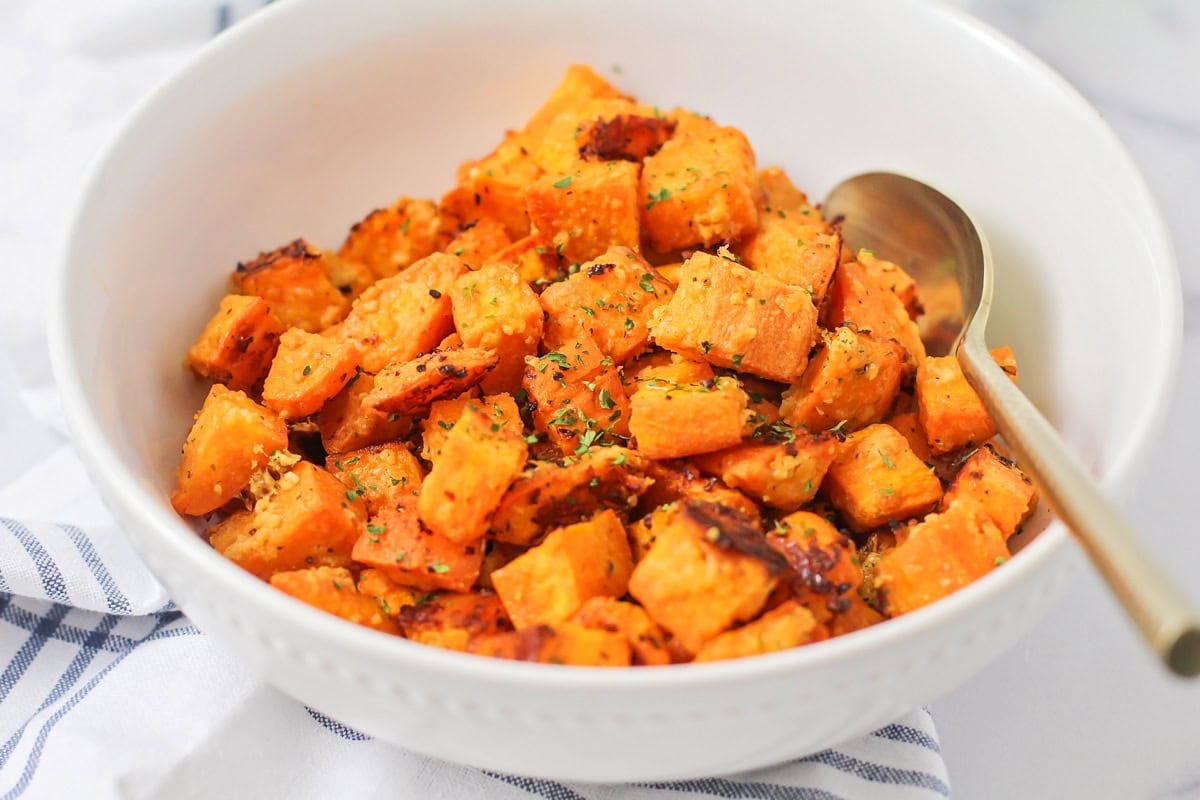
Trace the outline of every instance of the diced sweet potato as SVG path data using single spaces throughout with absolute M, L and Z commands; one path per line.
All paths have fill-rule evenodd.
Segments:
M 440 233 L 441 223 L 437 207 L 432 201 L 400 197 L 389 207 L 373 211 L 365 218 L 353 226 L 338 253 L 343 259 L 364 264 L 377 279 L 388 278 L 444 247 L 444 240 Z
M 794 185 L 784 170 L 778 167 L 768 167 L 759 171 L 758 179 L 761 192 L 759 205 L 761 213 L 776 214 L 782 209 L 786 215 L 802 217 L 809 224 L 825 229 L 827 225 L 817 210 L 810 202 L 806 194 Z
M 922 311 L 917 295 L 916 281 L 895 263 L 878 258 L 871 250 L 859 250 L 856 260 L 873 283 L 880 288 L 889 290 L 898 297 L 911 319 L 916 320 Z
M 259 384 L 266 374 L 278 346 L 283 325 L 271 311 L 265 300 L 256 296 L 230 294 L 221 299 L 217 312 L 209 321 L 200 336 L 188 351 L 186 361 L 188 367 L 199 377 L 209 379 L 235 390 L 249 390 Z
M 451 297 L 455 325 L 466 346 L 492 349 L 499 354 L 499 363 L 481 382 L 484 392 L 515 392 L 520 388 L 525 366 L 525 357 L 535 355 L 543 332 L 543 310 L 537 296 L 512 266 L 489 265 L 459 277 L 455 282 Z
M 605 596 L 597 596 L 587 601 L 573 617 L 572 621 L 586 628 L 620 633 L 626 637 L 633 653 L 633 663 L 643 665 L 662 665 L 670 663 L 670 656 L 666 646 L 666 637 L 661 629 L 642 608 L 634 604 Z
M 645 476 L 646 459 L 637 452 L 618 447 L 593 448 L 574 459 L 557 462 L 540 462 L 516 480 L 502 499 L 492 519 L 492 534 L 498 541 L 524 545 L 534 543 L 549 527 L 568 524 L 588 518 L 600 508 L 611 508 L 623 513 L 631 508 L 650 482 Z
M 977 502 L 1006 539 L 1014 534 L 1032 510 L 1037 498 L 1037 492 L 1031 480 L 1010 460 L 1000 455 L 988 444 L 974 453 L 963 465 L 942 499 L 940 509 L 944 511 L 960 497 L 969 497 Z
M 697 245 L 706 246 L 738 239 L 752 232 L 758 224 L 757 196 L 759 192 L 753 148 L 738 129 L 690 121 L 681 115 L 675 135 L 654 154 L 644 160 L 638 193 L 644 231 L 653 249 L 660 252 Z
M 856 331 L 851 326 L 840 326 L 833 331 L 822 331 L 822 342 L 811 359 L 801 379 L 784 393 L 780 412 L 785 420 L 814 432 L 823 431 L 841 425 L 840 430 L 851 432 L 884 419 L 894 405 L 902 377 L 905 353 L 895 341 Z
M 485 265 L 501 265 L 513 268 L 525 283 L 538 286 L 542 286 L 559 279 L 565 275 L 565 266 L 547 237 L 534 233 L 519 239 L 509 246 L 494 254 L 486 261 Z
M 476 582 L 476 587 L 494 589 L 491 580 L 491 574 L 501 568 L 526 551 L 525 547 L 488 539 L 485 542 L 485 553 L 479 576 Z
M 458 185 L 444 195 L 440 204 L 442 213 L 465 223 L 487 217 L 493 218 L 502 224 L 511 240 L 515 241 L 530 234 L 530 224 L 526 213 L 523 188 L 538 178 L 542 172 L 529 153 L 537 140 L 526 134 L 510 131 L 492 153 L 477 161 L 467 161 L 458 168 Z
M 429 591 L 439 590 L 468 591 L 478 576 L 483 557 L 483 542 L 459 544 L 426 529 L 421 525 L 415 509 L 416 502 L 403 507 L 381 509 L 362 530 L 353 547 L 353 560 L 378 569 L 395 583 Z
M 637 104 L 627 98 L 603 97 L 590 99 L 563 111 L 546 126 L 533 151 L 533 159 L 546 173 L 563 173 L 570 172 L 583 161 L 584 135 L 596 121 L 615 117 L 622 114 L 634 114 L 638 108 Z M 612 161 L 617 159 L 598 159 L 602 161 Z
M 605 354 L 618 364 L 623 364 L 644 349 L 649 337 L 647 324 L 654 310 L 668 301 L 673 292 L 669 284 L 634 251 L 626 247 L 612 247 L 594 260 L 582 265 L 580 270 L 566 280 L 547 287 L 541 295 L 541 303 L 554 322 L 566 328 L 576 327 L 588 331 Z
M 801 432 L 793 441 L 775 444 L 744 444 L 713 453 L 698 455 L 693 460 L 704 471 L 717 476 L 726 484 L 776 509 L 792 511 L 812 500 L 837 452 L 839 444 L 833 436 L 811 436 Z
M 501 223 L 489 217 L 485 217 L 468 222 L 442 250 L 458 257 L 472 269 L 477 269 L 485 263 L 487 259 L 511 245 L 512 242 Z
M 710 365 L 705 361 L 691 358 L 667 351 L 655 351 L 639 357 L 626 365 L 623 371 L 626 393 L 631 397 L 645 384 L 654 384 L 662 388 L 672 388 L 681 384 L 700 383 L 713 380 L 715 375 Z
M 230 280 L 236 293 L 261 297 L 285 328 L 298 327 L 310 332 L 318 332 L 342 319 L 350 309 L 350 300 L 329 277 L 333 255 L 312 247 L 301 238 L 273 251 L 261 254 L 249 263 L 239 263 Z
M 888 425 L 875 424 L 856 432 L 846 439 L 826 475 L 823 488 L 829 499 L 842 515 L 851 529 L 860 532 L 921 515 L 930 510 L 942 497 L 942 484 L 926 464 L 914 454 L 901 434 Z
M 940 455 L 969 446 L 981 444 L 996 434 L 995 426 L 983 403 L 967 381 L 956 358 L 952 356 L 926 358 L 918 366 L 915 385 L 921 423 L 926 433 L 931 453 Z
M 719 634 L 702 646 L 696 654 L 694 662 L 703 662 L 738 658 L 790 649 L 813 641 L 817 626 L 812 613 L 805 607 L 793 601 L 789 601 L 765 613 L 762 617 L 735 630 Z
M 572 623 L 561 623 L 555 626 L 540 625 L 516 632 L 480 637 L 473 645 L 472 652 L 485 656 L 563 665 L 609 667 L 630 666 L 632 658 L 629 644 L 625 636 L 619 633 L 586 628 Z
M 750 619 L 757 615 L 786 566 L 783 558 L 769 547 L 762 533 L 756 530 L 740 515 L 729 509 L 691 500 L 682 504 L 678 513 L 663 525 L 650 552 L 637 564 L 629 582 L 629 592 L 659 625 L 670 631 L 687 651 L 696 653 L 710 640 L 737 622 Z
M 685 461 L 650 461 L 646 468 L 646 474 L 653 482 L 642 496 L 640 508 L 653 510 L 677 501 L 692 499 L 728 507 L 742 514 L 757 528 L 760 523 L 761 509 L 754 501 L 741 492 L 727 486 L 717 477 L 705 475 L 692 463 Z
M 576 64 L 568 67 L 563 78 L 540 108 L 533 114 L 524 127 L 524 132 L 531 138 L 535 140 L 544 136 L 548 126 L 563 113 L 580 108 L 589 102 L 597 99 L 622 97 L 621 93 L 587 65 Z
M 491 407 L 469 401 L 442 444 L 432 469 L 423 486 L 418 505 L 419 519 L 433 532 L 460 544 L 465 544 L 482 539 L 494 511 L 513 480 L 522 472 L 527 456 L 526 445 L 519 429 L 504 427 Z
M 933 457 L 929 449 L 928 441 L 917 411 L 910 411 L 893 415 L 887 420 L 887 424 L 894 428 L 903 435 L 916 456 L 924 462 L 931 463 Z
M 942 512 L 931 514 L 911 529 L 905 542 L 884 554 L 877 564 L 875 582 L 885 611 L 891 616 L 907 613 L 943 597 L 979 578 L 1006 560 L 1008 556 L 1004 536 L 981 506 L 968 497 L 960 497 Z
M 364 569 L 359 573 L 357 587 L 360 594 L 374 598 L 385 615 L 395 618 L 404 607 L 416 604 L 427 595 L 420 590 L 395 583 L 381 571 L 376 569 Z
M 926 353 L 917 325 L 910 316 L 901 299 L 888 286 L 883 285 L 856 262 L 848 262 L 840 265 L 836 271 L 822 309 L 825 327 L 832 329 L 847 323 L 852 323 L 859 332 L 871 332 L 881 339 L 895 339 L 905 348 L 909 356 L 907 363 L 910 370 L 925 357 Z
M 586 160 L 606 161 L 619 160 L 639 162 L 656 153 L 673 135 L 676 125 L 674 120 L 661 116 L 647 116 L 636 113 L 619 113 L 608 118 L 597 117 L 582 124 L 578 138 L 578 154 Z
M 265 581 L 276 573 L 302 569 L 311 566 L 345 566 L 366 519 L 364 504 L 355 497 L 350 497 L 341 482 L 328 472 L 308 462 L 302 461 L 280 479 L 276 493 L 260 501 L 249 518 L 241 517 L 242 524 L 219 524 L 211 531 L 210 544 L 227 558 Z
M 753 423 L 760 428 L 765 425 L 769 431 L 773 424 L 781 419 L 780 404 L 782 397 L 783 387 L 778 383 L 743 373 L 737 376 L 741 388 L 748 398 L 748 410 L 751 412 Z M 785 422 L 789 430 L 793 427 Z
M 498 596 L 492 592 L 474 590 L 469 592 L 439 592 L 399 610 L 399 623 L 407 639 L 430 645 L 465 652 L 475 639 L 513 631 L 513 627 Z
M 263 403 L 278 413 L 284 419 L 298 419 L 315 413 L 328 401 L 334 397 L 356 376 L 362 356 L 353 345 L 321 334 L 308 333 L 298 328 L 290 328 L 280 337 L 278 350 L 264 382 Z
M 240 391 L 232 391 L 217 383 L 210 390 L 187 437 L 176 474 L 176 484 L 171 496 L 172 506 L 181 514 L 202 515 L 221 507 L 249 485 L 251 476 L 266 465 L 272 451 L 286 449 L 288 442 L 286 424 L 272 411 L 256 403 Z
M 381 411 L 413 415 L 425 413 L 434 401 L 458 395 L 478 383 L 498 363 L 499 357 L 495 350 L 465 347 L 456 350 L 436 351 L 409 361 L 390 364 L 376 375 L 373 389 L 363 399 L 363 404 Z
M 789 215 L 781 208 L 762 214 L 757 231 L 745 240 L 736 251 L 746 265 L 752 269 L 769 275 L 786 284 L 805 289 L 818 305 L 823 299 L 838 263 L 841 244 L 839 233 L 826 233 L 822 222 L 797 214 Z
M 322 444 L 328 454 L 337 454 L 395 440 L 407 435 L 412 427 L 412 417 L 379 411 L 363 404 L 363 399 L 374 387 L 374 375 L 359 371 L 337 395 L 325 404 L 315 418 L 320 432 Z
M 390 363 L 407 361 L 429 351 L 454 329 L 450 296 L 455 279 L 467 269 L 461 260 L 448 254 L 436 253 L 417 262 L 399 274 L 378 281 L 356 299 L 350 312 L 338 330 L 338 337 L 354 344 L 362 354 L 362 366 L 367 372 L 377 373 Z
M 387 633 L 400 633 L 395 620 L 383 611 L 377 599 L 369 595 L 362 594 L 357 590 L 352 573 L 346 568 L 325 566 L 277 573 L 269 578 L 272 586 L 310 605 L 354 623 Z
M 430 408 L 429 414 L 422 422 L 422 447 L 421 456 L 428 461 L 432 462 L 437 460 L 444 442 L 468 403 L 473 403 L 484 409 L 491 417 L 490 423 L 497 425 L 504 431 L 518 437 L 524 433 L 518 407 L 510 394 L 504 393 L 477 398 L 466 396 L 434 402 Z
M 683 265 L 678 288 L 668 304 L 656 312 L 650 326 L 652 335 L 657 344 L 670 350 L 706 360 L 713 364 L 784 382 L 792 382 L 801 376 L 807 363 L 809 351 L 817 339 L 817 313 L 810 294 L 803 289 L 784 284 L 766 274 L 754 272 L 730 260 L 697 252 Z
M 657 537 L 657 529 L 663 524 L 669 521 L 670 517 L 678 511 L 678 503 L 670 502 L 665 504 L 657 506 L 644 516 L 626 526 L 632 557 L 635 564 L 641 561 L 652 547 Z
M 1018 367 L 1015 355 L 1009 346 L 1005 346 L 991 349 L 990 353 L 993 359 L 1010 378 L 1014 384 L 1018 384 Z
M 394 442 L 328 456 L 325 467 L 344 484 L 351 495 L 362 498 L 369 514 L 377 514 L 380 510 L 410 503 L 419 495 L 424 477 L 424 468 L 403 442 Z
M 526 186 L 524 192 L 527 213 L 534 230 L 548 239 L 560 256 L 569 263 L 581 263 L 597 257 L 613 246 L 637 248 L 639 243 L 638 188 L 638 165 L 629 162 L 611 161 L 602 163 L 578 162 L 570 172 L 546 174 Z
M 667 387 L 646 383 L 630 401 L 630 431 L 634 437 L 638 451 L 652 459 L 669 459 L 725 449 L 741 442 L 747 428 L 747 398 L 734 378 L 722 377 L 708 382 Z
M 629 434 L 630 407 L 617 369 L 587 332 L 574 331 L 571 338 L 540 358 L 528 360 L 523 382 L 532 410 L 534 426 L 565 454 L 582 453 L 594 445 L 606 445 L 624 441 Z

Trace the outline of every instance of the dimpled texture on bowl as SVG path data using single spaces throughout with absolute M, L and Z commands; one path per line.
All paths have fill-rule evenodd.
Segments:
M 1023 386 L 1110 490 L 1119 491 L 1146 450 L 1174 377 L 1181 332 L 1178 279 L 1161 222 L 1139 175 L 1098 115 L 1046 67 L 977 23 L 939 5 L 898 2 L 640 2 L 611 0 L 599 11 L 542 0 L 514 7 L 478 2 L 412 4 L 289 0 L 229 30 L 141 106 L 93 170 L 79 205 L 53 311 L 52 354 L 73 436 L 106 502 L 141 555 L 195 622 L 255 666 L 268 681 L 325 713 L 376 737 L 440 758 L 509 772 L 590 781 L 666 779 L 745 770 L 809 753 L 870 730 L 948 691 L 1015 642 L 1060 592 L 1073 559 L 1065 530 L 1039 515 L 1032 540 L 1004 568 L 929 608 L 859 633 L 792 651 L 733 662 L 640 670 L 598 670 L 496 661 L 429 648 L 368 631 L 301 605 L 227 563 L 171 511 L 167 498 L 180 445 L 205 389 L 182 370 L 181 356 L 215 307 L 233 264 L 299 236 L 336 248 L 350 224 L 401 194 L 439 197 L 461 160 L 489 152 L 505 128 L 521 126 L 572 62 L 586 62 L 644 101 L 696 109 L 746 131 L 762 165 L 781 164 L 816 199 L 847 175 L 876 168 L 905 172 L 941 187 L 979 219 L 993 245 L 998 271 L 991 342 L 1012 344 L 1021 362 Z

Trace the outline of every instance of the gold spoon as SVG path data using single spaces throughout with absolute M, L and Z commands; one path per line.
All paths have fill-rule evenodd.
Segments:
M 870 248 L 904 267 L 916 281 L 926 314 L 921 326 L 931 355 L 955 354 L 967 379 L 990 413 L 998 429 L 1022 466 L 1037 482 L 1047 502 L 1073 533 L 1156 654 L 1173 672 L 1190 678 L 1200 673 L 1200 619 L 1185 596 L 1150 555 L 1136 534 L 1071 454 L 1054 429 L 993 360 L 983 337 L 992 300 L 993 272 L 990 250 L 982 233 L 965 211 L 938 191 L 918 181 L 893 173 L 868 173 L 851 178 L 834 187 L 822 209 L 828 219 L 842 218 L 842 235 L 853 248 Z

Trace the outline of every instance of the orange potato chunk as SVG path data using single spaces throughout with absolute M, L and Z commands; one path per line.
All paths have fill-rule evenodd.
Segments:
M 464 162 L 458 169 L 458 185 L 442 196 L 441 205 L 442 214 L 466 223 L 483 218 L 491 218 L 501 223 L 510 239 L 516 241 L 528 235 L 530 226 L 525 207 L 524 188 L 540 176 L 541 170 L 530 154 L 537 140 L 524 133 L 510 131 L 494 151 L 480 160 Z
M 620 633 L 586 628 L 572 623 L 561 623 L 554 626 L 540 625 L 515 632 L 482 637 L 473 644 L 472 651 L 480 655 L 517 660 L 563 665 L 608 667 L 629 666 L 632 660 L 630 646 L 625 636 Z
M 900 300 L 911 319 L 916 320 L 922 311 L 917 295 L 916 281 L 895 263 L 879 258 L 871 251 L 863 249 L 858 252 L 857 262 L 875 286 L 891 291 Z
M 554 247 L 545 236 L 534 233 L 517 240 L 485 261 L 485 266 L 500 265 L 514 269 L 525 283 L 537 286 L 544 286 L 565 276 L 565 266 L 555 251 Z
M 995 425 L 979 397 L 970 386 L 954 356 L 925 358 L 918 367 L 915 386 L 921 424 L 926 433 L 930 450 L 936 456 L 969 446 L 981 444 L 996 434 Z
M 787 216 L 800 216 L 811 225 L 824 229 L 828 227 L 818 211 L 810 202 L 806 194 L 796 187 L 783 169 L 778 167 L 768 167 L 759 171 L 758 179 L 761 192 L 759 205 L 761 212 L 769 214 L 783 210 Z
M 638 184 L 638 164 L 620 161 L 601 163 L 578 162 L 569 172 L 546 174 L 526 186 L 524 192 L 527 213 L 534 230 L 550 241 L 558 255 L 569 263 L 581 263 L 597 257 L 613 246 L 639 247 Z
M 1037 500 L 1037 491 L 1032 482 L 1012 461 L 998 454 L 992 446 L 986 445 L 968 458 L 946 492 L 939 508 L 943 511 L 960 498 L 970 498 L 977 502 L 1006 539 L 1016 533 L 1024 519 L 1031 513 Z
M 822 222 L 799 214 L 790 215 L 781 208 L 762 214 L 758 229 L 737 248 L 737 253 L 749 268 L 770 275 L 783 283 L 805 289 L 820 305 L 838 263 L 841 246 L 839 233 L 826 233 Z
M 385 615 L 395 618 L 405 606 L 415 605 L 428 594 L 411 587 L 397 584 L 378 569 L 364 569 L 359 573 L 357 587 L 360 594 L 374 598 Z
M 365 448 L 326 457 L 326 468 L 344 484 L 351 495 L 362 498 L 369 514 L 375 514 L 386 508 L 394 508 L 411 502 L 420 492 L 425 473 L 420 463 L 403 442 L 395 442 Z
M 807 608 L 793 601 L 789 601 L 765 613 L 762 617 L 735 630 L 719 634 L 702 646 L 694 658 L 696 663 L 738 658 L 790 649 L 813 641 L 817 631 L 816 623 L 812 614 Z
M 394 619 L 383 611 L 377 599 L 360 593 L 356 587 L 352 573 L 345 568 L 324 566 L 273 574 L 269 580 L 272 586 L 312 606 L 357 624 L 387 633 L 398 634 L 399 630 Z
M 436 351 L 409 361 L 391 364 L 376 375 L 373 389 L 363 399 L 363 404 L 381 411 L 413 415 L 426 413 L 434 401 L 458 395 L 478 383 L 498 363 L 499 357 L 495 350 L 465 347 L 453 350 Z
M 284 419 L 299 419 L 317 412 L 324 404 L 337 395 L 356 376 L 361 357 L 357 349 L 352 345 L 321 334 L 308 333 L 298 328 L 291 328 L 280 336 L 279 348 L 264 382 L 263 391 L 263 403 L 278 413 Z
M 350 308 L 349 289 L 345 293 L 329 278 L 329 273 L 340 266 L 335 264 L 336 256 L 313 247 L 301 238 L 270 252 L 263 253 L 249 263 L 239 263 L 231 278 L 232 286 L 238 294 L 260 296 L 285 328 L 297 327 L 310 332 L 321 331 L 345 317 Z
M 670 656 L 666 646 L 666 636 L 661 629 L 639 605 L 605 596 L 599 596 L 588 599 L 571 620 L 585 628 L 621 633 L 625 636 L 631 648 L 634 664 L 647 665 L 662 665 L 670 663 Z
M 731 508 L 745 516 L 757 528 L 762 510 L 753 500 L 741 492 L 727 486 L 717 477 L 704 475 L 695 464 L 687 461 L 650 461 L 646 468 L 646 474 L 653 482 L 641 497 L 641 509 L 657 509 L 680 500 L 693 499 Z
M 591 101 L 608 98 L 621 98 L 622 94 L 587 65 L 577 64 L 568 67 L 563 78 L 540 108 L 531 116 L 524 127 L 523 132 L 534 141 L 544 136 L 549 126 L 561 115 L 584 107 Z
M 666 117 L 646 116 L 636 113 L 618 113 L 608 118 L 596 117 L 580 126 L 577 150 L 579 156 L 586 160 L 604 161 L 621 160 L 639 162 L 656 153 L 672 136 L 676 127 L 675 121 Z
M 601 351 L 594 339 L 584 331 L 576 330 L 572 337 L 540 358 L 528 360 L 522 383 L 532 409 L 534 426 L 565 454 L 582 453 L 594 445 L 616 444 L 629 436 L 630 407 L 617 367 Z
M 432 201 L 400 197 L 389 207 L 375 210 L 352 227 L 339 252 L 342 259 L 363 264 L 368 268 L 375 279 L 389 278 L 445 246 L 437 207 Z
M 928 511 L 942 498 L 942 486 L 936 475 L 912 452 L 903 436 L 893 428 L 884 424 L 874 424 L 847 437 L 826 475 L 823 487 L 830 501 L 842 514 L 851 530 L 861 532 L 921 515 Z
M 644 384 L 631 400 L 629 428 L 639 452 L 652 459 L 669 459 L 725 449 L 741 442 L 747 427 L 747 398 L 734 378 L 722 377 L 708 382 L 667 387 L 654 384 Z
M 467 651 L 476 639 L 513 631 L 513 627 L 498 596 L 491 592 L 474 590 L 467 592 L 437 592 L 399 609 L 398 618 L 406 638 L 425 644 L 458 651 Z
M 837 453 L 839 444 L 833 436 L 810 436 L 801 432 L 793 441 L 775 444 L 744 444 L 713 453 L 697 455 L 694 460 L 701 470 L 719 477 L 727 485 L 776 509 L 792 511 L 812 500 Z
M 415 509 L 416 503 L 409 503 L 405 506 L 385 508 L 373 515 L 354 543 L 352 554 L 355 561 L 379 570 L 395 583 L 428 591 L 445 590 L 468 591 L 477 579 L 482 561 L 484 547 L 482 542 L 461 544 L 426 529 L 421 525 Z
M 456 280 L 451 296 L 455 326 L 465 346 L 492 349 L 498 353 L 499 360 L 495 368 L 482 379 L 481 386 L 485 392 L 515 392 L 520 388 L 525 366 L 525 357 L 535 355 L 543 332 L 543 310 L 537 296 L 513 267 L 492 264 L 462 275 Z
M 227 295 L 220 302 L 217 313 L 211 318 L 195 343 L 189 348 L 186 359 L 187 366 L 199 377 L 209 379 L 235 390 L 248 390 L 259 384 L 266 374 L 278 346 L 283 326 L 263 299 L 255 296 Z
M 477 269 L 485 263 L 488 258 L 510 246 L 512 242 L 501 223 L 489 217 L 485 217 L 468 222 L 442 250 L 458 257 L 472 269 Z
M 408 435 L 412 427 L 412 418 L 405 415 L 383 412 L 365 405 L 362 400 L 374 387 L 374 375 L 359 371 L 339 393 L 325 404 L 315 418 L 320 434 L 322 443 L 327 453 L 337 454 L 395 440 Z
M 858 331 L 872 333 L 883 340 L 896 339 L 908 353 L 907 365 L 909 370 L 926 357 L 926 351 L 917 325 L 910 316 L 902 300 L 888 285 L 880 283 L 878 278 L 869 273 L 859 263 L 850 261 L 841 264 L 835 273 L 823 307 L 824 323 L 829 330 L 850 322 Z
M 655 351 L 644 355 L 625 365 L 624 374 L 624 385 L 627 393 L 631 398 L 645 384 L 653 384 L 662 388 L 673 388 L 681 384 L 700 383 L 713 380 L 715 375 L 710 365 L 706 362 L 666 351 Z

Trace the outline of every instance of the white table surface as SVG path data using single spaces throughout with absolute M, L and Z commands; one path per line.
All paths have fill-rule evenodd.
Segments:
M 1068 594 L 1013 651 L 933 706 L 957 798 L 1200 798 L 1200 683 L 1189 685 L 1170 679 L 1143 650 L 1118 608 L 1083 564 Z M 962 7 L 1019 41 L 1065 75 L 1099 110 L 1124 141 L 1158 199 L 1177 247 L 1187 318 L 1180 379 L 1163 438 L 1126 504 L 1130 515 L 1155 550 L 1200 603 L 1200 541 L 1189 505 L 1197 491 L 1200 457 L 1190 446 L 1200 442 L 1200 331 L 1192 312 L 1200 309 L 1200 2 L 1189 0 L 955 0 Z M 24 15 L 42 19 L 37 30 L 62 33 L 51 18 L 57 1 L 1 0 L 0 15 L 0 152 L 28 154 L 64 143 L 35 136 L 39 122 L 70 116 L 79 126 L 70 147 L 62 146 L 59 171 L 32 176 L 7 168 L 0 154 L 0 206 L 6 213 L 5 224 L 43 231 L 51 254 L 82 164 L 110 129 L 112 110 L 121 108 L 178 62 L 172 47 L 151 47 L 120 83 L 119 95 L 109 94 L 77 64 L 54 64 L 38 74 L 21 74 L 20 65 L 44 45 L 5 25 Z M 43 444 L 27 409 L 0 407 L 0 438 L 22 450 Z M 0 299 L 0 336 L 13 336 L 46 299 L 9 292 Z M 14 263 L 35 263 L 47 253 L 5 248 L 5 275 L 12 276 Z M 0 482 L 21 470 L 19 459 L 0 460 Z M 0 380 L 31 379 L 0 359 Z

